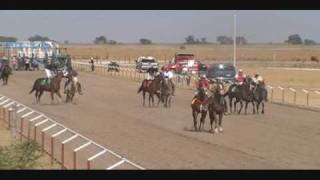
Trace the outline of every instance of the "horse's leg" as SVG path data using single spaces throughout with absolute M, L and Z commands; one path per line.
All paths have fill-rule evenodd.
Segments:
M 252 102 L 253 110 L 253 114 L 255 114 L 256 113 L 255 108 L 255 104 L 253 100 Z
M 160 101 L 160 97 L 161 98 L 159 93 L 158 92 L 156 93 L 158 100 L 157 106 L 159 106 Z
M 36 103 L 38 103 L 38 91 L 36 89 L 35 95 L 36 99 Z
M 56 94 L 58 95 L 59 99 L 59 103 L 63 102 L 62 101 L 62 94 L 61 96 L 60 91 L 57 91 Z
M 209 109 L 209 113 L 210 125 L 211 127 L 210 132 L 214 131 L 213 130 L 213 125 L 214 117 L 213 110 Z
M 223 113 L 221 113 L 223 112 L 219 113 L 219 132 L 223 132 L 222 123 Z
M 244 101 L 240 100 L 240 105 L 241 105 L 239 110 L 238 113 L 239 115 L 241 113 L 243 106 L 243 102 Z
M 52 91 L 50 91 L 51 99 L 51 104 L 53 104 L 54 100 L 54 92 Z
M 40 92 L 38 96 L 38 102 L 40 105 L 40 99 L 44 91 L 43 90 L 41 91 Z
M 143 96 L 143 106 L 145 106 L 145 92 L 144 90 L 142 94 Z
M 258 115 L 259 113 L 260 101 L 259 103 L 258 101 L 256 105 L 257 113 Z
M 201 131 L 201 124 L 202 126 L 202 130 L 204 127 L 205 120 L 207 113 L 207 111 L 202 111 L 201 113 L 201 117 L 200 122 L 199 131 Z
M 234 99 L 229 96 L 229 103 L 230 113 L 232 113 L 232 99 Z
M 194 124 L 194 130 L 197 131 L 197 118 L 198 114 L 194 108 L 192 108 L 192 112 Z
M 247 107 L 249 102 L 247 101 L 245 101 L 245 116 L 247 113 Z
M 239 99 L 237 97 L 236 100 L 234 102 L 234 112 L 237 112 L 236 107 L 236 106 L 239 101 Z
M 264 114 L 264 102 L 262 100 L 262 112 L 260 113 Z

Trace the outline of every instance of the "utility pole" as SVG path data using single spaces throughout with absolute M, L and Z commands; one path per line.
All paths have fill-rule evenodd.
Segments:
M 237 19 L 236 15 L 236 11 L 234 14 L 234 34 L 233 41 L 234 39 L 233 44 L 234 48 L 233 46 L 234 51 L 233 56 L 234 54 L 233 60 L 233 64 L 235 68 L 236 66 L 236 17 Z

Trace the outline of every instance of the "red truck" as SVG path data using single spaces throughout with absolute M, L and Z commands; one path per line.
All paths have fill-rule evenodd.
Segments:
M 172 70 L 177 73 L 181 73 L 183 71 L 193 73 L 198 73 L 199 71 L 206 70 L 206 66 L 199 61 L 195 60 L 195 58 L 194 54 L 182 53 L 176 53 L 174 57 L 172 62 L 166 65 L 165 64 L 165 68 L 170 68 L 168 69 Z

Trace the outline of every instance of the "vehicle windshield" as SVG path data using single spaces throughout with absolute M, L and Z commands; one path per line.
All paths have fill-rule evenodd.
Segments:
M 154 63 L 156 61 L 152 59 L 144 59 L 140 62 L 147 63 Z
M 236 72 L 235 73 L 235 68 L 232 66 L 215 66 L 211 67 L 208 71 L 208 77 L 212 78 L 221 77 L 234 77 Z

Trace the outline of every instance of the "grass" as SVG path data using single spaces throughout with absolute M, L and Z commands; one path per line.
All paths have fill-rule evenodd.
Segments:
M 47 154 L 42 154 L 38 143 L 34 141 L 25 141 L 21 142 L 11 137 L 10 133 L 5 126 L 4 122 L 0 120 L 0 169 L 60 169 L 60 165 L 59 167 L 55 162 L 52 166 L 50 163 L 50 158 Z
M 168 60 L 172 58 L 176 52 L 185 52 L 194 53 L 197 59 L 202 60 L 227 60 L 233 58 L 233 45 L 218 45 L 214 44 L 202 45 L 185 45 L 186 49 L 182 51 L 180 48 L 181 44 L 160 44 L 146 45 L 132 44 L 110 45 L 71 45 L 62 45 L 68 49 L 68 53 L 73 57 L 78 58 L 88 58 L 92 57 L 131 60 L 140 56 L 144 56 L 148 55 L 153 56 L 159 59 L 164 59 Z M 243 45 L 237 47 L 237 56 L 239 60 L 262 60 L 260 61 L 273 60 L 290 61 L 303 60 L 310 61 L 311 56 L 316 56 L 320 59 L 320 46 L 306 46 L 284 45 L 270 45 L 267 44 L 263 45 Z

